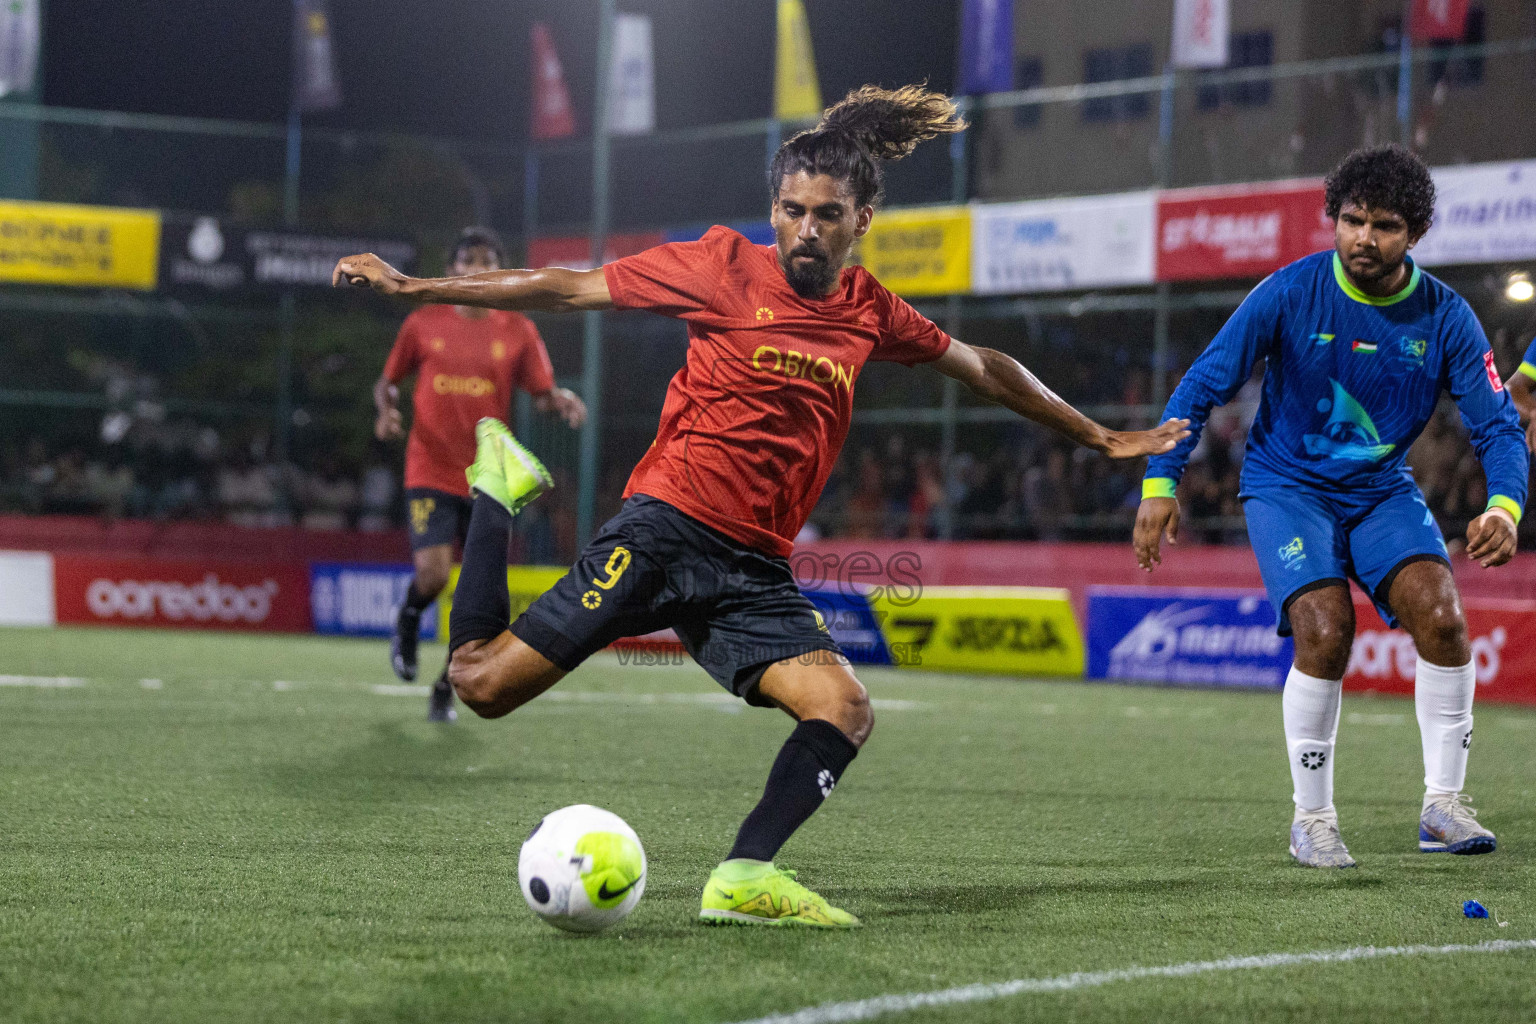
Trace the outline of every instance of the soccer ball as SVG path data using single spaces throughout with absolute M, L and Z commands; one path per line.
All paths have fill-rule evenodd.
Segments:
M 545 816 L 521 847 L 518 872 L 520 887 L 529 906 L 541 919 L 562 930 L 587 933 L 599 931 L 620 921 L 634 909 L 643 894 L 646 878 L 646 859 L 637 835 L 620 816 L 588 804 L 564 807 Z

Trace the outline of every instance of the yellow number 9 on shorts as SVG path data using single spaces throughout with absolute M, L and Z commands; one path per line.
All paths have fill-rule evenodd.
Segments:
M 605 590 L 612 589 L 629 566 L 632 559 L 630 551 L 622 546 L 617 546 L 611 554 L 604 569 L 607 578 L 593 578 L 592 583 L 596 586 Z

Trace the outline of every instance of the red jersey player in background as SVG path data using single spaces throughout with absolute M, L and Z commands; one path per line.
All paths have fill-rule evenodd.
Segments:
M 465 471 L 475 456 L 475 423 L 485 416 L 504 421 L 517 388 L 532 394 L 537 409 L 559 415 L 572 428 L 580 427 L 587 413 L 581 399 L 567 389 L 556 388 L 548 353 L 533 323 L 520 313 L 457 305 L 430 305 L 412 312 L 404 321 L 373 393 L 378 414 L 374 432 L 382 441 L 400 437 L 404 431 L 398 403 L 398 383 L 414 373 L 413 419 L 406 448 L 405 495 L 415 577 L 397 614 L 391 644 L 391 666 L 401 679 L 417 678 L 417 640 L 421 613 L 446 586 L 453 559 L 453 545 L 464 541 L 471 509 Z M 457 276 L 499 270 L 505 258 L 501 241 L 487 228 L 468 228 L 460 235 L 449 254 L 449 272 Z M 451 722 L 456 716 L 445 670 L 430 692 L 429 719 Z
M 512 510 L 537 483 L 508 432 L 493 421 L 483 421 L 471 479 L 476 498 L 451 624 L 450 679 L 468 706 L 485 717 L 502 716 L 547 690 L 590 655 L 618 638 L 670 626 L 709 675 L 750 704 L 780 708 L 798 722 L 773 764 L 762 798 L 745 820 L 727 859 L 714 869 L 702 893 L 702 922 L 851 928 L 860 922 L 772 864 L 780 847 L 832 791 L 873 728 L 870 700 L 814 608 L 799 590 L 785 557 L 825 483 L 850 427 L 853 383 L 869 359 L 929 365 L 991 400 L 1112 457 L 1133 458 L 1169 450 L 1188 433 L 1180 419 L 1146 432 L 1108 431 L 1063 402 L 1009 355 L 955 341 L 857 266 L 846 266 L 855 239 L 867 233 L 881 188 L 880 161 L 905 157 L 920 141 L 963 128 L 949 99 L 914 86 L 891 91 L 864 86 L 827 111 L 818 127 L 789 139 L 777 152 L 768 177 L 776 246 L 756 246 L 728 228 L 714 227 L 698 242 L 668 244 L 591 271 L 508 271 L 447 280 L 408 279 L 371 254 L 340 260 L 334 279 L 418 300 L 542 310 L 645 309 L 687 321 L 690 341 L 686 363 L 669 385 L 656 441 L 633 472 L 622 509 L 584 550 L 569 574 L 511 624 L 505 565 Z

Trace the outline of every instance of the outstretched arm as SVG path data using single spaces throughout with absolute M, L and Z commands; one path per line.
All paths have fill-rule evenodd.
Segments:
M 333 271 L 333 286 L 346 284 L 423 303 L 450 304 L 520 311 L 564 312 L 609 309 L 613 306 L 603 269 L 580 271 L 557 268 L 534 270 L 503 270 L 452 278 L 424 279 L 405 276 L 375 255 L 370 253 L 343 258 Z
M 954 339 L 943 356 L 931 363 L 939 371 L 963 383 L 981 398 L 1003 405 L 1026 418 L 1046 426 L 1081 444 L 1114 458 L 1133 458 L 1170 451 L 1187 433 L 1187 420 L 1171 420 L 1154 429 L 1145 431 L 1116 431 L 1108 429 L 1085 416 L 1050 390 L 1015 359 L 997 350 L 970 346 Z

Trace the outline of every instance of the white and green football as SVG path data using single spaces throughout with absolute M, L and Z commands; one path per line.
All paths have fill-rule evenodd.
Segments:
M 643 894 L 646 878 L 646 860 L 638 835 L 620 816 L 590 805 L 579 804 L 557 810 L 544 817 L 522 846 L 518 870 L 520 886 L 526 902 L 537 915 L 555 927 L 572 932 L 596 932 L 613 925 L 631 913 Z

